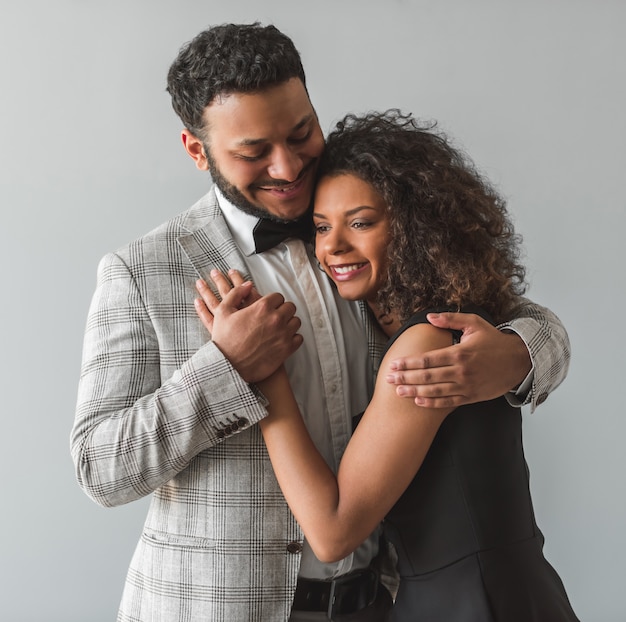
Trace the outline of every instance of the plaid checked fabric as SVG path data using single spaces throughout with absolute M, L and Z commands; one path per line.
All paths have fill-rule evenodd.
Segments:
M 257 423 L 266 413 L 261 396 L 241 379 L 209 338 L 194 311 L 195 281 L 199 276 L 206 278 L 213 267 L 223 270 L 234 267 L 246 274 L 245 266 L 211 191 L 189 210 L 101 261 L 96 289 L 87 320 L 75 421 L 71 436 L 71 449 L 79 484 L 92 499 L 103 506 L 117 506 L 153 493 L 147 519 L 128 572 L 117 622 L 165 622 L 210 620 L 214 622 L 272 622 L 288 619 L 296 583 L 303 537 L 280 492 Z M 512 325 L 534 352 L 536 371 L 531 397 L 534 406 L 565 377 L 569 352 L 566 333 L 556 318 L 538 306 L 526 302 Z M 364 320 L 373 359 L 385 341 L 365 313 Z
M 218 349 L 211 343 L 193 308 L 197 276 L 207 277 L 211 268 L 237 267 L 245 273 L 244 265 L 211 192 L 190 210 L 114 254 L 107 255 L 99 265 L 97 287 L 88 315 L 75 423 L 70 441 L 79 483 L 90 497 L 103 506 L 121 505 L 154 492 L 147 519 L 129 569 L 118 617 L 118 621 L 160 620 L 265 621 L 288 619 L 297 577 L 303 537 L 284 500 L 273 473 L 258 426 L 253 425 L 266 415 L 262 398 L 240 378 Z
M 523 340 L 529 349 L 534 365 L 534 376 L 530 392 L 522 404 L 514 404 L 514 400 L 509 399 L 513 405 L 530 404 L 532 412 L 547 399 L 548 395 L 562 383 L 568 372 L 571 355 L 570 342 L 565 328 L 553 312 L 522 297 L 519 306 L 513 311 L 515 319 L 499 326 L 500 329 L 510 329 L 518 334 Z

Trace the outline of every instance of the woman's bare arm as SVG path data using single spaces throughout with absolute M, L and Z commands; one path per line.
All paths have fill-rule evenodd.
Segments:
M 397 396 L 394 386 L 384 381 L 389 361 L 395 358 L 446 346 L 451 343 L 451 333 L 426 324 L 421 324 L 407 329 L 388 351 L 382 363 L 374 395 L 344 454 L 336 477 L 326 464 L 309 437 L 292 393 L 287 376 L 282 370 L 258 385 L 269 401 L 269 414 L 260 424 L 275 472 L 282 490 L 311 547 L 321 561 L 333 561 L 343 558 L 357 547 L 371 533 L 404 491 L 418 470 L 442 421 L 452 409 L 431 409 L 418 407 L 411 401 Z

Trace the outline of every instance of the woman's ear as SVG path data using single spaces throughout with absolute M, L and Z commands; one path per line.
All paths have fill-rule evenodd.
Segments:
M 204 147 L 202 141 L 200 140 L 188 130 L 184 129 L 181 133 L 181 138 L 185 149 L 189 155 L 194 161 L 198 169 L 206 171 L 209 170 L 209 166 Z

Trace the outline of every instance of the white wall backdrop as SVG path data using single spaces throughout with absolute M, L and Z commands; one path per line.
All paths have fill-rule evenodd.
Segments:
M 626 305 L 625 252 L 621 227 L 626 225 L 624 190 L 626 121 L 626 3 L 620 0 L 370 0 L 265 1 L 159 0 L 1 0 L 0 5 L 0 174 L 2 303 L 0 307 L 2 426 L 0 445 L 3 485 L 0 519 L 1 619 L 16 622 L 102 622 L 114 620 L 125 572 L 146 511 L 146 500 L 108 511 L 93 504 L 76 486 L 67 443 L 72 422 L 84 322 L 100 257 L 191 205 L 208 188 L 208 179 L 194 168 L 179 142 L 179 125 L 164 89 L 166 72 L 179 47 L 207 25 L 225 22 L 273 22 L 294 39 L 303 56 L 311 95 L 325 131 L 345 112 L 398 107 L 441 122 L 507 196 L 527 249 L 532 298 L 559 313 L 570 333 L 574 356 L 567 382 L 533 415 L 525 411 L 525 439 L 538 520 L 546 536 L 546 554 L 561 574 L 580 619 L 591 622 L 624 622 L 626 615 L 623 583 L 626 576 L 626 420 L 623 393 L 626 359 L 620 338 Z

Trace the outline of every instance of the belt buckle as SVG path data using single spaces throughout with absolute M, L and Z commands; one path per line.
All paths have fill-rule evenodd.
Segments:
M 327 616 L 329 620 L 333 620 L 333 615 L 344 613 L 341 609 L 343 602 L 341 594 L 341 587 L 354 582 L 359 583 L 364 577 L 368 582 L 368 591 L 371 589 L 372 596 L 360 606 L 356 603 L 357 607 L 351 611 L 346 613 L 352 613 L 370 606 L 376 599 L 378 584 L 378 579 L 377 574 L 369 569 L 363 571 L 335 579 L 331 582 L 327 612 Z

